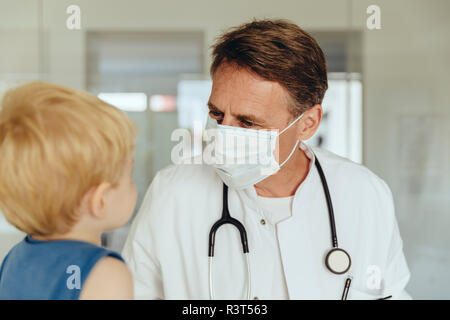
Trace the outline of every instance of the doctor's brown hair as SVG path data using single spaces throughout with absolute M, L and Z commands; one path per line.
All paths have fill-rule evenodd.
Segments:
M 249 70 L 266 80 L 277 82 L 286 89 L 292 102 L 290 106 L 292 115 L 297 116 L 316 104 L 321 104 L 326 91 L 328 87 L 326 62 L 324 54 L 320 47 L 313 37 L 292 22 L 281 20 L 256 20 L 233 28 L 219 37 L 214 45 L 212 54 L 213 60 L 210 71 L 212 77 L 222 63 L 229 63 Z

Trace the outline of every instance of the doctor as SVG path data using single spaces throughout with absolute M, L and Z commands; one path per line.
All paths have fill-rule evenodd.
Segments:
M 132 227 L 122 254 L 134 275 L 136 299 L 143 299 L 273 299 L 377 299 L 391 296 L 395 299 L 410 298 L 404 289 L 410 277 L 396 220 L 391 192 L 385 182 L 365 167 L 324 150 L 309 147 L 304 142 L 316 132 L 322 118 L 321 103 L 327 88 L 327 74 L 324 54 L 314 39 L 296 25 L 284 20 L 259 20 L 239 26 L 222 35 L 214 45 L 211 71 L 213 86 L 209 101 L 209 126 L 232 136 L 245 136 L 260 129 L 276 129 L 279 133 L 268 137 L 279 150 L 272 173 L 264 175 L 245 165 L 174 165 L 162 170 L 155 176 Z M 239 233 L 231 224 L 224 224 L 215 234 L 214 263 L 210 265 L 208 240 L 211 228 L 221 217 L 226 203 L 227 199 L 229 213 L 245 227 L 249 250 L 247 261 Z M 338 273 L 330 271 L 327 255 L 333 247 L 331 232 L 333 224 L 341 247 L 349 256 L 337 257 Z M 332 222 L 316 158 L 319 162 L 327 183 L 334 213 Z M 227 195 L 224 199 L 224 182 L 227 187 Z

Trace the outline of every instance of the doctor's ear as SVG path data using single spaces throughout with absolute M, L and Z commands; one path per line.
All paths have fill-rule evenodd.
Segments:
M 322 108 L 320 104 L 316 104 L 306 111 L 305 112 L 300 122 L 299 129 L 299 140 L 306 140 L 312 137 L 317 130 L 321 122 L 323 114 Z
M 89 192 L 87 203 L 89 212 L 93 217 L 101 219 L 105 217 L 106 213 L 106 203 L 107 193 L 111 188 L 111 184 L 107 183 L 101 183 L 101 184 L 92 188 Z

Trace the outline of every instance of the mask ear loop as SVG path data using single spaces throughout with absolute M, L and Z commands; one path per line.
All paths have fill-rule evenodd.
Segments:
M 277 135 L 279 136 L 286 131 L 291 127 L 299 120 L 304 116 L 304 113 L 303 113 L 292 122 Z
M 280 167 L 280 168 L 290 159 L 292 155 L 295 151 L 299 143 L 299 140 L 297 140 L 295 145 L 293 149 L 291 151 L 288 157 L 279 165 Z M 279 136 L 286 131 L 291 127 L 299 120 L 303 117 L 304 113 L 302 113 L 302 114 L 284 129 L 277 135 Z
M 288 157 L 280 164 L 280 168 L 290 159 L 292 155 L 295 151 L 296 150 L 299 143 L 299 140 L 297 140 L 295 145 L 293 149 L 291 151 Z

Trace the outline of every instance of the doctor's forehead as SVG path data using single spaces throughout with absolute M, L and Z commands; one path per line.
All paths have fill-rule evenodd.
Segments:
M 287 105 L 286 90 L 277 83 L 272 81 L 268 81 L 246 69 L 226 64 L 223 64 L 218 68 L 213 77 L 213 84 L 209 104 L 214 106 L 222 112 L 230 112 L 233 114 L 252 113 L 256 116 L 266 117 L 270 117 L 275 114 L 279 114 L 281 110 L 288 111 Z

